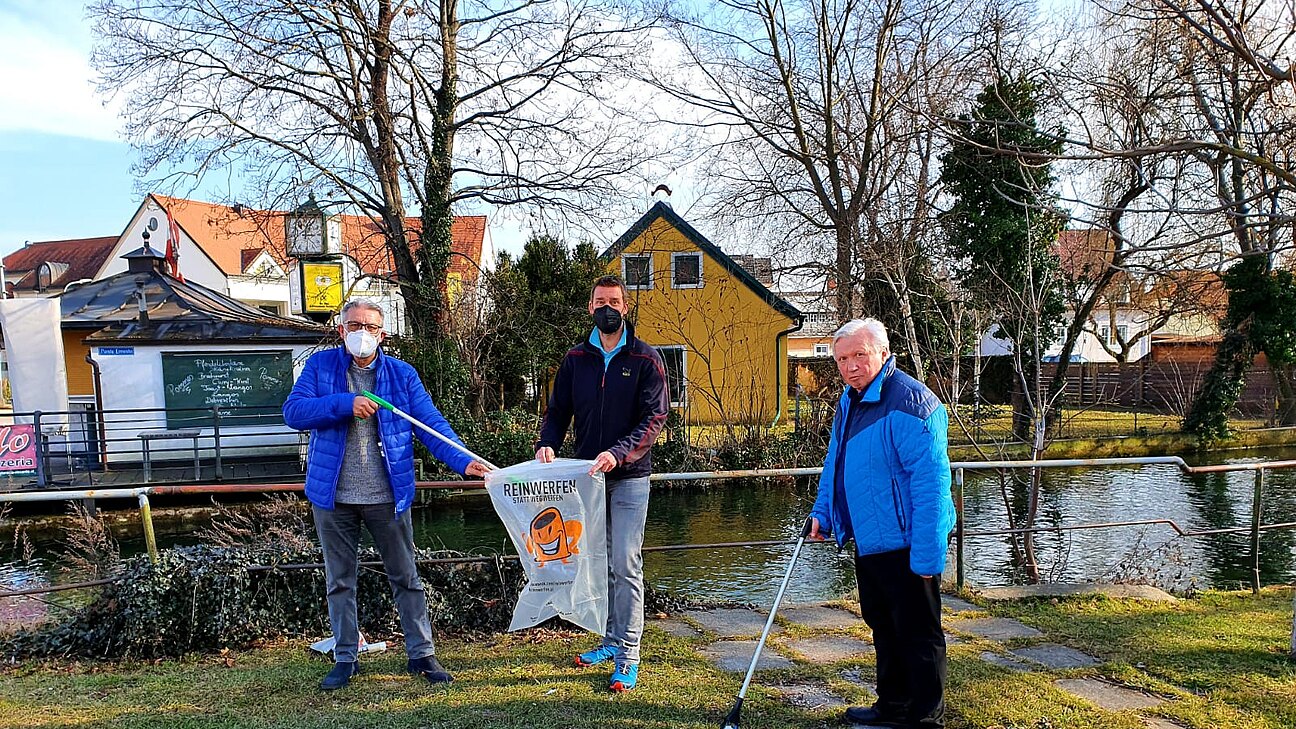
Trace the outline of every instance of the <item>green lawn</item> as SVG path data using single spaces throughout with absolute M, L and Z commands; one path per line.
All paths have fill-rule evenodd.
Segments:
M 1179 434 L 1183 418 L 1176 415 L 1162 415 L 1116 410 L 1062 408 L 1061 422 L 1054 437 L 1058 439 L 1089 439 L 1122 437 L 1136 435 L 1160 435 Z M 949 441 L 953 444 L 967 444 L 975 441 L 989 447 L 1011 441 L 1012 415 L 1008 406 L 985 406 L 979 425 L 972 420 L 972 407 L 959 406 L 964 418 L 963 426 L 951 415 L 949 427 Z M 689 427 L 690 443 L 701 446 L 714 446 L 728 439 L 731 432 L 723 425 L 695 425 Z M 787 414 L 773 429 L 775 433 L 790 433 L 794 428 L 794 402 L 789 400 Z M 1234 418 L 1230 424 L 1234 430 L 1241 431 L 1265 427 L 1266 423 L 1263 419 L 1248 419 Z M 740 437 L 747 431 L 741 426 L 735 426 L 735 431 Z M 803 417 L 808 417 L 810 407 L 803 402 Z
M 444 639 L 438 653 L 459 678 L 452 687 L 433 689 L 406 676 L 400 650 L 365 661 L 365 671 L 347 690 L 325 695 L 314 688 L 328 665 L 308 657 L 300 641 L 219 656 L 143 664 L 46 663 L 12 667 L 0 674 L 0 726 L 7 727 L 464 727 L 473 729 L 571 727 L 717 727 L 742 677 L 717 672 L 694 652 L 701 640 L 673 638 L 651 627 L 645 641 L 645 662 L 639 690 L 617 697 L 605 691 L 605 671 L 570 667 L 570 656 L 591 641 L 573 633 L 529 632 L 473 641 Z M 1145 713 L 1162 715 L 1192 729 L 1273 729 L 1296 726 L 1296 663 L 1286 656 L 1291 626 L 1291 590 L 1270 588 L 1257 598 L 1247 593 L 1213 593 L 1171 605 L 1102 599 L 1077 599 L 992 606 L 990 613 L 1017 617 L 1048 632 L 1049 639 L 1077 647 L 1107 661 L 1099 667 L 1055 674 L 1013 672 L 983 663 L 977 656 L 995 644 L 971 639 L 950 648 L 950 729 L 1137 729 L 1144 724 L 1136 712 L 1104 712 L 1053 687 L 1055 675 L 1099 675 L 1167 697 L 1167 705 Z M 743 710 L 744 728 L 821 727 L 835 724 L 839 712 L 797 710 L 776 699 L 768 687 L 779 682 L 813 682 L 827 685 L 851 702 L 869 701 L 867 691 L 843 679 L 842 671 L 856 667 L 868 679 L 872 662 L 825 665 L 798 662 L 797 668 L 761 675 Z M 799 627 L 775 639 L 777 644 L 810 631 Z
M 1289 656 L 1292 625 L 1292 592 L 1290 588 L 1268 588 L 1255 598 L 1249 592 L 1211 593 L 1174 604 L 1146 603 L 1099 598 L 1066 600 L 1054 605 L 1046 602 L 1015 603 L 994 609 L 997 614 L 1015 617 L 1046 632 L 1053 639 L 1109 661 L 1101 672 L 1112 678 L 1173 699 L 1155 712 L 1187 727 L 1296 728 L 1296 661 Z

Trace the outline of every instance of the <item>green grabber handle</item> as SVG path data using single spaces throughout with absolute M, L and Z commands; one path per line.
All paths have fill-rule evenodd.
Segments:
M 479 461 L 493 470 L 498 470 L 498 467 L 441 433 L 428 426 L 384 399 L 369 391 L 364 390 L 361 395 L 408 421 L 415 426 L 430 434 L 455 449 L 467 455 L 474 460 Z

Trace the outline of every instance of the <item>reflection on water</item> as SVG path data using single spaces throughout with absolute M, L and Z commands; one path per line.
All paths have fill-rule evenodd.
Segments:
M 1255 474 L 1246 472 L 1186 475 L 1171 465 L 1119 468 L 1050 469 L 1044 475 L 1038 525 L 1169 519 L 1188 531 L 1249 527 Z M 1063 581 L 1110 579 L 1118 574 L 1143 576 L 1165 586 L 1184 587 L 1190 584 L 1230 588 L 1249 583 L 1252 569 L 1249 532 L 1218 534 L 1179 540 L 1168 525 L 1043 533 L 1038 538 L 1038 556 L 1049 579 Z M 1017 579 L 1011 567 L 1011 548 L 1007 536 L 968 539 L 968 575 L 976 585 L 1006 584 Z M 1004 528 L 1004 495 L 997 477 L 989 474 L 968 474 L 965 507 L 968 530 Z M 1294 532 L 1277 530 L 1261 534 L 1261 578 L 1266 584 L 1292 580 Z M 1266 475 L 1263 523 L 1296 522 L 1296 471 L 1273 471 Z M 1240 454 L 1228 459 L 1211 458 L 1211 462 L 1238 462 L 1292 458 L 1292 449 Z M 1008 500 L 1018 515 L 1024 513 L 1024 489 L 1009 489 Z
M 1241 472 L 1188 477 L 1171 466 L 1060 469 L 1045 472 L 1038 520 L 1041 525 L 1123 521 L 1166 518 L 1189 530 L 1249 527 L 1254 474 Z M 1051 581 L 1107 580 L 1119 575 L 1152 578 L 1160 585 L 1236 587 L 1251 580 L 1251 547 L 1247 531 L 1180 540 L 1167 525 L 1040 534 L 1037 549 L 1043 572 Z M 725 482 L 706 488 L 655 490 L 651 498 L 644 544 L 655 545 L 795 539 L 813 500 L 812 483 Z M 787 546 L 646 553 L 646 576 L 652 584 L 711 598 L 766 603 L 773 597 L 793 548 Z M 416 541 L 424 547 L 440 547 L 485 554 L 514 551 L 487 497 L 475 496 L 439 500 L 415 512 Z M 854 588 L 850 560 L 829 544 L 807 545 L 788 590 L 792 601 L 833 598 Z M 973 585 L 1001 585 L 1018 581 L 1007 537 L 968 538 L 967 575 Z M 994 475 L 969 473 L 964 493 L 967 529 L 1003 529 L 1005 493 Z M 1286 530 L 1263 533 L 1261 572 L 1265 584 L 1290 582 L 1296 572 L 1296 532 Z M 1265 523 L 1296 522 L 1296 470 L 1271 472 L 1266 479 Z M 43 577 L 39 562 L 0 565 L 0 584 L 14 588 Z M 1239 454 L 1231 461 L 1296 458 L 1296 449 Z M 1019 515 L 1025 509 L 1025 488 L 1007 487 L 1006 499 Z
M 657 490 L 651 495 L 644 545 L 665 545 L 795 539 L 814 496 L 804 484 L 745 482 L 700 489 Z M 724 549 L 645 553 L 645 569 L 648 580 L 657 586 L 709 597 L 756 601 L 776 590 L 791 554 L 791 546 Z M 486 553 L 514 551 L 487 498 L 474 496 L 439 501 L 415 513 L 416 542 L 422 547 L 438 547 Z M 829 545 L 810 545 L 804 550 L 787 595 L 794 600 L 818 599 L 825 595 L 840 595 L 854 586 L 847 578 L 850 562 Z
M 1045 472 L 1038 519 L 1040 526 L 1166 518 L 1188 531 L 1250 526 L 1254 474 L 1244 472 L 1187 476 L 1171 465 L 1142 467 L 1058 469 Z M 1177 540 L 1171 527 L 1161 525 L 1039 534 L 1036 551 L 1048 580 L 1074 581 L 1137 577 L 1170 587 L 1203 586 L 1236 587 L 1249 582 L 1252 571 L 1249 532 Z M 654 545 L 795 539 L 813 499 L 812 484 L 782 482 L 723 483 L 706 488 L 654 491 L 650 504 L 645 545 Z M 700 595 L 760 603 L 771 600 L 793 549 L 789 546 L 683 551 L 645 554 L 647 579 L 656 585 Z M 486 498 L 444 500 L 418 512 L 415 532 L 421 546 L 513 551 Z M 837 597 L 854 588 L 850 560 L 830 545 L 807 545 L 788 591 L 792 601 Z M 1013 567 L 1010 541 L 1004 536 L 968 538 L 967 574 L 971 584 L 989 586 L 1021 581 Z M 995 475 L 969 473 L 964 494 L 968 530 L 1004 529 L 1004 494 Z M 1263 533 L 1261 572 L 1265 584 L 1290 581 L 1296 573 L 1296 532 L 1286 530 Z M 1276 471 L 1266 477 L 1264 523 L 1296 522 L 1296 471 Z M 1293 457 L 1290 450 L 1240 455 L 1227 462 Z M 1025 490 L 1008 488 L 1008 499 L 1017 514 L 1025 512 Z

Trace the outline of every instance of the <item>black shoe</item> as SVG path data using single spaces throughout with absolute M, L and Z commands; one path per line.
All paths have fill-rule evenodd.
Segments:
M 439 662 L 434 655 L 421 658 L 408 660 L 407 671 L 412 674 L 422 675 L 430 684 L 448 683 L 454 681 L 453 677 Z
M 904 722 L 900 711 L 882 711 L 874 706 L 869 707 L 850 707 L 845 710 L 845 720 L 850 723 L 883 726 L 901 726 Z
M 320 683 L 319 688 L 324 691 L 331 691 L 343 688 L 349 684 L 352 677 L 360 673 L 359 662 L 340 662 L 335 664 L 333 668 Z

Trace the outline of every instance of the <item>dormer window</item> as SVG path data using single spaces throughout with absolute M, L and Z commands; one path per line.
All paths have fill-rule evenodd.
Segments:
M 690 253 L 678 253 L 672 254 L 672 287 L 677 289 L 686 288 L 702 288 L 703 284 L 702 275 L 702 255 L 699 251 Z
M 36 270 L 36 291 L 43 291 L 57 284 L 60 280 L 64 278 L 69 269 L 69 264 L 53 261 L 48 261 L 40 263 Z
M 628 290 L 647 290 L 652 288 L 652 260 L 650 255 L 623 255 L 622 260 L 622 277 Z

